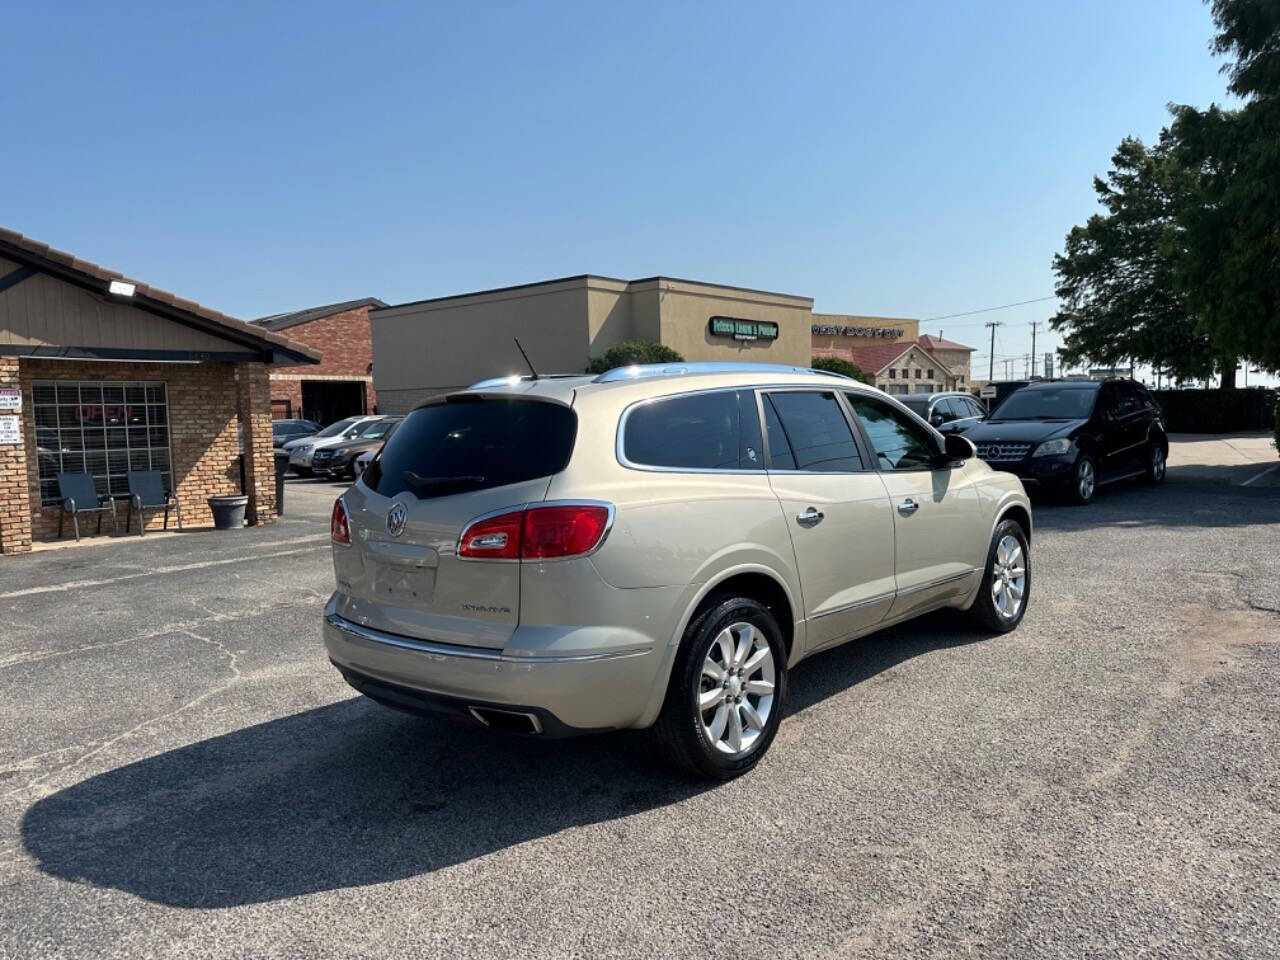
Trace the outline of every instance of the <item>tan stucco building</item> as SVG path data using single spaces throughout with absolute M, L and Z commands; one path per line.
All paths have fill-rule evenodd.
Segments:
M 528 372 L 514 342 L 517 337 L 540 373 L 579 373 L 618 342 L 636 340 L 665 344 L 688 361 L 747 361 L 809 366 L 816 355 L 848 358 L 876 378 L 876 384 L 891 393 L 962 388 L 968 372 L 968 347 L 943 341 L 963 355 L 963 375 L 929 351 L 914 319 L 813 312 L 813 298 L 660 276 L 628 281 L 591 274 L 371 309 L 374 383 L 381 413 L 405 412 L 421 399 L 491 377 Z
M 517 337 L 540 373 L 574 373 L 585 371 L 591 360 L 623 341 L 639 340 L 666 344 L 688 361 L 737 360 L 808 366 L 811 360 L 812 298 L 663 277 L 627 281 L 590 274 L 544 282 L 397 305 L 371 311 L 374 381 L 382 413 L 403 412 L 424 397 L 464 387 L 483 378 L 528 372 L 514 342 Z

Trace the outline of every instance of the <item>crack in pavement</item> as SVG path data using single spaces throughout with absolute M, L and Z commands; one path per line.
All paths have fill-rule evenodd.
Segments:
M 227 667 L 231 673 L 231 678 L 226 682 L 207 690 L 170 711 L 144 720 L 124 731 L 99 743 L 94 747 L 68 763 L 54 768 L 27 783 L 4 794 L 3 799 L 10 799 L 18 795 L 43 787 L 48 779 L 78 766 L 119 742 L 155 723 L 168 719 L 211 697 L 228 689 L 243 678 L 239 665 L 239 655 L 220 641 L 184 629 L 170 632 L 185 635 L 215 648 L 227 658 Z M 83 744 L 71 749 L 79 749 L 88 744 Z M 47 795 L 48 789 L 40 795 Z

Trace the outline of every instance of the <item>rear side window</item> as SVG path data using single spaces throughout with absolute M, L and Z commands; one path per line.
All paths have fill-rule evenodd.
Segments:
M 623 435 L 623 456 L 628 463 L 640 466 L 693 470 L 763 470 L 763 462 L 760 426 L 753 393 L 749 391 L 718 391 L 665 398 L 632 407 L 626 418 Z
M 565 468 L 575 443 L 577 416 L 570 408 L 559 403 L 525 399 L 492 399 L 463 395 L 415 409 L 396 426 L 380 455 L 363 474 L 363 482 L 376 492 L 389 498 L 406 491 L 421 499 L 512 484 L 553 475 Z
M 834 393 L 830 392 L 788 391 L 766 394 L 766 422 L 770 443 L 771 468 L 775 470 L 799 470 L 825 472 L 852 472 L 864 469 L 850 427 Z

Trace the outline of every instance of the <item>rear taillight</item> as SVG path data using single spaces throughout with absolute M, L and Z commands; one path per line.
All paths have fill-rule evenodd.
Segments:
M 514 560 L 520 558 L 521 530 L 524 511 L 514 511 L 472 522 L 464 531 L 459 542 L 459 556 L 464 558 Z
M 335 501 L 331 516 L 331 538 L 333 542 L 348 545 L 350 544 L 350 534 L 349 521 L 345 506 L 341 498 Z
M 598 545 L 608 528 L 609 508 L 599 505 L 578 504 L 534 507 L 525 510 L 521 556 L 525 559 L 550 559 L 574 556 L 590 552 Z
M 591 552 L 601 543 L 609 528 L 611 509 L 608 505 L 595 503 L 571 503 L 534 506 L 521 511 L 513 511 L 475 521 L 467 526 L 459 540 L 458 555 L 465 559 L 546 560 L 578 556 Z

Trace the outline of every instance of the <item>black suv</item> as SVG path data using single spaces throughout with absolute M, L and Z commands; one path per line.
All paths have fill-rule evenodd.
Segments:
M 1070 501 L 1081 504 L 1091 501 L 1099 485 L 1138 476 L 1158 485 L 1165 477 L 1168 443 L 1160 409 L 1144 386 L 1131 380 L 1091 381 L 1052 380 L 1031 383 L 1007 397 L 986 420 L 964 434 L 976 445 L 979 457 L 997 469 L 1014 473 L 1027 482 L 1037 483 L 1063 493 Z

